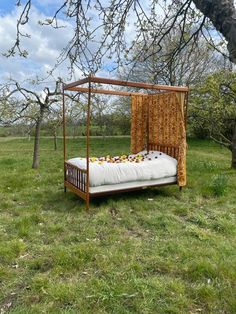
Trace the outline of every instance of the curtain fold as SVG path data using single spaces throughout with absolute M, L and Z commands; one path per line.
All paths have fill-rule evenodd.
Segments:
M 149 96 L 143 95 L 133 95 L 131 98 L 131 151 L 133 154 L 137 153 L 141 151 L 146 148 L 147 130 L 147 115 Z
M 187 149 L 186 136 L 185 117 L 184 110 L 184 106 L 185 98 L 186 94 L 182 92 L 183 93 L 176 93 L 176 97 L 178 102 L 178 106 L 180 113 L 179 119 L 180 133 L 181 134 L 179 144 L 179 148 L 178 169 L 178 185 L 182 187 L 186 185 L 187 181 L 186 176 L 186 153 Z
M 136 153 L 144 149 L 148 143 L 171 147 L 179 147 L 178 168 L 178 174 L 177 174 L 179 186 L 186 186 L 186 133 L 185 126 L 184 107 L 185 93 L 180 92 L 176 93 L 172 92 L 170 93 L 166 93 L 151 95 L 142 95 L 132 96 L 132 100 L 131 107 L 132 111 L 131 130 L 131 152 Z

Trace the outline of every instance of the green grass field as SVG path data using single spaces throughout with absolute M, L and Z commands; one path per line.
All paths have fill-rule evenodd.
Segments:
M 235 223 L 236 201 L 236 171 L 230 168 L 230 153 L 209 141 L 189 141 L 188 160 L 188 186 L 181 192 L 174 186 L 150 189 L 132 193 L 112 196 L 92 201 L 90 214 L 86 212 L 84 202 L 71 193 L 63 194 L 63 169 L 62 144 L 60 140 L 58 152 L 53 150 L 53 141 L 45 138 L 41 142 L 40 170 L 31 169 L 33 142 L 22 139 L 1 138 L 0 143 L 0 309 L 0 313 L 125 313 L 236 313 L 236 232 Z M 129 138 L 92 139 L 92 155 L 116 154 L 129 153 Z M 85 155 L 85 143 L 83 139 L 75 140 L 70 139 L 69 146 L 70 156 Z

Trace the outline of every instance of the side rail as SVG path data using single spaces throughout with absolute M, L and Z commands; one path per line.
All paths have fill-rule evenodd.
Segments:
M 179 146 L 175 146 L 165 145 L 159 144 L 149 143 L 149 150 L 153 150 L 160 151 L 178 160 L 179 154 Z
M 85 193 L 86 193 L 87 174 L 87 172 L 85 169 L 81 169 L 78 167 L 70 163 L 66 162 L 65 163 L 65 180 L 81 191 Z

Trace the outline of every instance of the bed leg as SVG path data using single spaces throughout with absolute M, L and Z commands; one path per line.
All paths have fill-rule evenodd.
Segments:
M 89 211 L 90 204 L 90 200 L 88 195 L 86 198 L 86 211 Z
M 180 193 L 182 190 L 182 186 L 180 186 L 179 189 Z

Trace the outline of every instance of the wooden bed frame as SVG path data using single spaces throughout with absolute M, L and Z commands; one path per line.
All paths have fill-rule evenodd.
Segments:
M 150 184 L 142 186 L 124 189 L 106 191 L 95 193 L 91 193 L 89 183 L 89 169 L 90 147 L 90 136 L 91 102 L 91 94 L 94 93 L 123 96 L 142 95 L 147 95 L 143 93 L 132 92 L 92 88 L 92 83 L 115 85 L 140 88 L 141 89 L 156 91 L 174 91 L 185 92 L 184 112 L 185 114 L 185 126 L 186 128 L 187 105 L 188 87 L 157 85 L 142 83 L 102 78 L 89 75 L 88 77 L 72 83 L 67 84 L 63 84 L 63 134 L 64 156 L 64 192 L 67 188 L 86 201 L 86 208 L 89 209 L 90 199 L 96 197 L 117 193 L 126 192 L 143 189 L 152 186 L 152 187 L 157 186 L 173 184 L 177 184 L 178 181 L 165 184 L 160 184 L 156 185 Z M 86 169 L 81 169 L 67 161 L 66 137 L 65 90 L 84 93 L 88 93 L 87 119 L 86 128 Z M 147 141 L 147 150 L 156 150 L 165 153 L 178 160 L 179 154 L 179 147 L 177 146 L 156 145 Z M 88 87 L 80 87 L 80 85 L 88 83 Z

